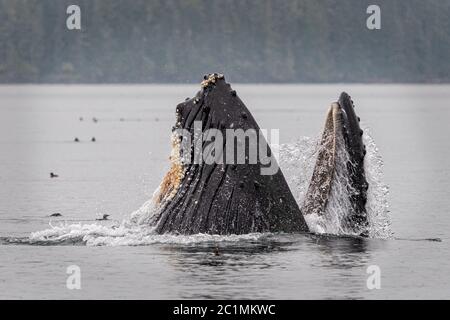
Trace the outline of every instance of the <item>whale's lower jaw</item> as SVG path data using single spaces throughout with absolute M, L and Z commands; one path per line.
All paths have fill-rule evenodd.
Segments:
M 339 202 L 341 207 L 336 209 L 340 211 L 340 229 L 347 233 L 367 235 L 368 223 L 366 208 L 368 184 L 365 177 L 364 164 L 365 148 L 362 141 L 362 131 L 359 125 L 359 120 L 354 111 L 353 103 L 347 93 L 342 93 L 338 102 L 332 104 L 327 115 L 325 126 L 319 147 L 318 155 L 310 183 L 301 210 L 306 215 L 328 216 L 331 210 L 337 211 L 332 207 L 332 197 L 340 197 Z M 337 188 L 341 190 L 332 190 Z
M 280 185 L 284 182 L 277 178 L 260 179 L 257 167 L 232 168 L 225 165 L 196 165 L 188 168 L 183 181 L 174 197 L 161 205 L 156 230 L 159 233 L 195 234 L 199 233 L 214 234 L 245 234 L 259 232 L 297 232 L 308 231 L 306 224 L 302 224 L 303 218 L 297 204 L 290 199 L 289 190 Z M 249 182 L 244 182 L 246 186 L 239 186 L 241 179 L 246 174 Z M 255 187 L 253 181 L 256 175 L 261 186 Z
M 339 134 L 341 128 L 342 114 L 337 103 L 333 103 L 330 108 L 327 114 L 324 130 L 320 141 L 318 155 L 310 183 L 304 201 L 302 208 L 302 212 L 307 215 L 310 214 L 323 215 L 327 207 L 331 193 L 332 185 L 336 175 L 336 162 L 338 148 L 342 145 Z
M 229 164 L 186 163 L 181 160 L 178 153 L 179 141 L 175 141 L 173 152 L 171 156 L 172 166 L 161 185 L 159 194 L 155 195 L 157 210 L 152 220 L 158 233 L 194 234 L 198 233 L 217 234 L 243 234 L 257 232 L 303 232 L 309 229 L 280 169 L 272 175 L 262 175 L 260 158 L 257 163 Z M 224 139 L 222 153 L 224 154 L 227 143 L 225 129 L 259 130 L 257 123 L 243 103 L 220 75 L 209 75 L 202 84 L 202 90 L 193 98 L 177 105 L 177 119 L 176 128 L 192 133 L 190 139 L 194 142 L 194 122 L 199 121 L 203 130 L 214 129 L 222 131 Z M 263 143 L 267 143 L 264 138 Z

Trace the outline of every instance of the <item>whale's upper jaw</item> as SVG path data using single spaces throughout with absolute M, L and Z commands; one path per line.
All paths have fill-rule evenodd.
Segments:
M 355 192 L 351 192 L 351 200 L 353 208 L 353 212 L 349 216 L 349 222 L 362 230 L 362 235 L 365 235 L 364 229 L 367 229 L 368 220 L 367 219 L 367 212 L 365 207 L 367 202 L 367 192 L 369 186 L 366 177 L 364 166 L 364 161 L 366 153 L 366 148 L 363 141 L 363 131 L 360 126 L 360 119 L 356 114 L 355 107 L 351 98 L 347 93 L 342 92 L 339 98 L 338 103 L 342 116 L 342 130 L 346 149 L 350 157 L 350 161 L 347 165 L 351 186 Z
M 363 161 L 365 154 L 365 147 L 362 139 L 363 131 L 360 126 L 360 118 L 356 115 L 355 108 L 350 96 L 346 92 L 342 92 L 339 98 L 338 103 L 341 109 L 342 115 L 343 126 L 342 126 L 344 138 L 347 145 L 348 150 L 353 159 L 351 160 Z

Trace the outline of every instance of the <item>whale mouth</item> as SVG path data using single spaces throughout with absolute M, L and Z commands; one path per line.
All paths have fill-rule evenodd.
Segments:
M 341 133 L 344 139 L 346 148 L 351 154 L 352 158 L 356 158 L 363 159 L 365 155 L 365 146 L 362 139 L 363 131 L 360 126 L 360 118 L 356 115 L 354 103 L 350 96 L 346 93 L 342 92 L 337 102 L 333 102 L 330 107 L 326 118 L 331 117 L 333 125 L 333 127 L 326 127 L 325 130 L 329 130 L 333 132 L 335 136 Z
M 359 125 L 359 119 L 356 115 L 353 103 L 349 95 L 344 92 L 340 96 L 337 102 L 332 103 L 328 111 L 322 136 L 319 145 L 319 149 L 315 166 L 302 207 L 302 211 L 305 216 L 313 216 L 333 220 L 340 233 L 365 235 L 368 224 L 365 206 L 367 201 L 367 194 L 368 184 L 365 177 L 364 166 L 365 147 L 362 140 L 363 132 Z
M 329 200 L 335 174 L 337 161 L 336 161 L 339 144 L 342 145 L 343 140 L 344 122 L 343 111 L 339 104 L 335 101 L 330 107 L 327 113 L 323 133 L 319 145 L 320 145 L 315 166 L 305 199 L 303 204 L 302 211 L 304 215 L 310 215 L 314 214 L 318 216 L 324 215 Z

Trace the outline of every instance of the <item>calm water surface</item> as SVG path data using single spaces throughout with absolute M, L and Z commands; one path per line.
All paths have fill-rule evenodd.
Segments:
M 344 89 L 352 95 L 362 121 L 370 129 L 384 161 L 384 180 L 390 187 L 390 213 L 395 239 L 358 239 L 301 235 L 273 235 L 229 241 L 170 242 L 140 246 L 29 245 L 7 243 L 14 238 L 24 239 L 34 232 L 50 228 L 49 224 L 112 224 L 123 220 L 150 198 L 168 167 L 170 129 L 174 123 L 175 105 L 198 90 L 198 86 L 0 86 L 0 244 L 0 298 L 63 298 L 67 299 L 116 298 L 273 298 L 277 299 L 318 298 L 332 299 L 345 298 L 365 299 L 370 298 L 450 298 L 450 124 L 450 86 L 370 85 L 329 85 L 277 86 L 233 85 L 263 128 L 280 128 L 280 142 L 289 142 L 301 136 L 316 136 L 321 131 L 328 106 Z M 73 264 L 80 266 L 82 275 L 82 290 L 66 289 L 66 267 Z M 381 290 L 368 290 L 366 284 L 368 265 L 378 265 L 381 270 Z M 95 222 L 96 218 L 105 213 L 111 214 L 111 222 Z M 413 240 L 424 238 L 441 238 L 442 242 Z M 49 172 L 59 173 L 59 179 L 49 179 Z M 214 246 L 220 247 L 221 256 L 213 255 Z M 62 218 L 48 218 L 54 212 L 62 213 Z M 80 143 L 72 142 L 76 136 Z

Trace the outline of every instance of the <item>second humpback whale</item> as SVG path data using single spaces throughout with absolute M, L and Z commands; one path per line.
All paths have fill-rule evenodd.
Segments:
M 197 233 L 220 234 L 242 234 L 256 232 L 309 232 L 304 215 L 326 216 L 335 183 L 343 173 L 347 180 L 345 196 L 348 203 L 343 224 L 354 234 L 366 235 L 368 222 L 365 208 L 368 184 L 365 178 L 364 167 L 365 148 L 362 141 L 362 134 L 352 101 L 346 93 L 342 93 L 338 102 L 332 104 L 327 116 L 314 171 L 301 210 L 292 194 L 282 172 L 278 169 L 267 175 L 261 173 L 267 162 L 263 160 L 268 154 L 272 162 L 276 162 L 263 135 L 256 134 L 258 146 L 263 146 L 252 162 L 250 141 L 246 144 L 248 136 L 229 136 L 228 130 L 254 131 L 259 132 L 260 128 L 247 108 L 221 74 L 205 75 L 201 90 L 195 96 L 176 106 L 176 123 L 173 129 L 172 142 L 171 166 L 154 196 L 156 210 L 151 220 L 157 233 L 193 234 Z M 199 150 L 209 152 L 214 162 L 195 161 Z M 235 161 L 235 154 L 243 143 L 244 162 Z M 208 132 L 206 140 L 198 138 L 203 132 Z M 230 149 L 234 152 L 231 160 L 228 153 Z M 222 138 L 218 139 L 214 132 L 220 133 Z M 211 153 L 212 143 L 215 147 Z
M 364 161 L 366 153 L 366 148 L 362 140 L 363 132 L 359 125 L 360 119 L 355 112 L 353 102 L 348 94 L 344 92 L 340 95 L 338 102 L 332 103 L 326 118 L 324 130 L 321 138 L 319 151 L 312 176 L 302 208 L 304 215 L 313 214 L 320 216 L 331 215 L 330 200 L 333 196 L 340 197 L 340 205 L 337 226 L 344 234 L 358 234 L 364 236 L 368 235 L 368 222 L 366 208 L 368 184 L 365 176 Z M 341 187 L 345 190 L 340 190 L 340 194 L 333 194 L 333 189 Z

